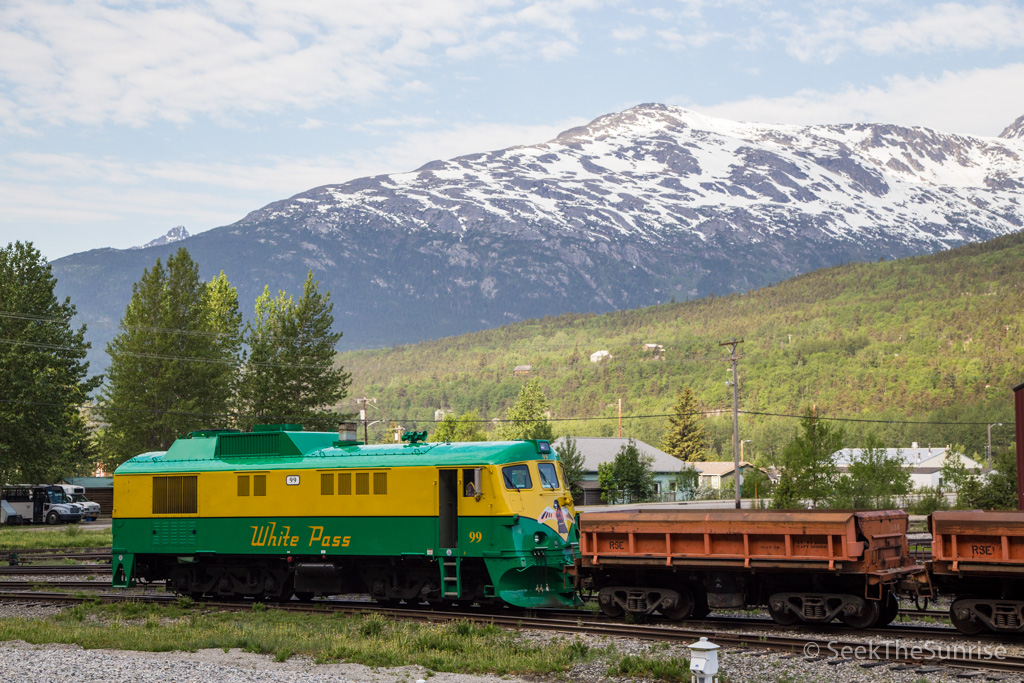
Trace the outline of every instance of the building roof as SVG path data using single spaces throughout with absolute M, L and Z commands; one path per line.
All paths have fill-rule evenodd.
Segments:
M 937 447 L 919 448 L 912 447 L 908 448 L 889 448 L 883 449 L 886 458 L 898 457 L 903 461 L 904 467 L 927 467 L 942 463 L 950 455 L 956 456 L 961 454 L 954 453 L 949 447 Z M 848 467 L 853 461 L 861 456 L 865 449 L 855 448 L 843 448 L 834 454 L 836 467 Z M 974 461 L 966 459 L 973 465 Z
M 62 482 L 71 485 L 81 486 L 85 488 L 112 488 L 113 484 L 113 477 L 67 477 L 60 480 Z
M 623 446 L 628 443 L 630 439 L 607 437 L 573 437 L 575 441 L 577 450 L 584 456 L 584 472 L 596 473 L 600 464 L 613 462 Z M 687 464 L 657 448 L 638 440 L 634 441 L 640 453 L 654 458 L 652 465 L 654 472 L 677 472 Z M 551 444 L 556 450 L 564 443 L 565 437 L 560 437 Z
M 734 465 L 733 461 L 713 461 L 709 462 L 695 462 L 691 464 L 704 476 L 733 474 L 734 470 Z M 741 461 L 740 468 L 754 468 L 753 464 L 746 461 Z

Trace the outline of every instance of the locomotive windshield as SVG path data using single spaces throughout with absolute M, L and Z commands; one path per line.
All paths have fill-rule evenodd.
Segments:
M 554 463 L 548 462 L 538 463 L 538 469 L 541 481 L 542 487 L 546 489 L 557 489 L 559 485 L 556 469 Z
M 523 464 L 507 466 L 502 469 L 503 477 L 506 488 L 513 489 L 528 489 L 532 488 L 532 479 L 527 465 Z

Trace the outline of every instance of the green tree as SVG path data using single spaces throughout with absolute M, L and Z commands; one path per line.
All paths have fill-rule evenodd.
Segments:
M 100 381 L 99 377 L 87 378 L 89 364 L 84 359 L 90 346 L 84 339 L 86 327 L 72 328 L 71 321 L 77 310 L 69 298 L 59 301 L 54 292 L 56 284 L 49 264 L 32 244 L 18 241 L 0 249 L 0 482 L 42 482 L 66 476 L 91 472 L 95 465 L 95 451 L 80 410 Z
M 843 431 L 832 426 L 818 417 L 811 409 L 807 407 L 801 420 L 800 430 L 784 448 L 782 454 L 782 474 L 773 494 L 773 507 L 783 509 L 802 507 L 803 500 L 809 500 L 814 507 L 819 507 L 831 500 L 834 494 L 839 474 L 835 466 L 834 455 L 843 446 Z
M 243 356 L 243 369 L 236 401 L 239 424 L 245 429 L 259 423 L 275 423 L 330 424 L 344 417 L 328 410 L 346 396 L 351 377 L 340 366 L 334 366 L 336 352 L 335 347 L 343 334 L 333 332 L 333 308 L 329 293 L 320 293 L 318 284 L 310 270 L 303 286 L 303 294 L 297 302 L 282 290 L 272 298 L 267 287 L 255 303 L 255 317 L 246 329 L 245 340 L 248 350 Z
M 106 347 L 111 360 L 100 398 L 101 411 L 108 425 L 100 439 L 104 457 L 113 465 L 141 452 L 167 449 L 176 437 L 196 429 L 228 422 L 229 402 L 238 371 L 241 317 L 238 312 L 237 295 L 222 273 L 208 284 L 200 280 L 197 265 L 183 247 L 167 259 L 166 270 L 160 260 L 133 285 L 133 294 L 121 323 L 121 331 Z
M 666 431 L 660 448 L 667 453 L 681 460 L 690 462 L 703 460 L 708 449 L 708 439 L 704 426 L 701 408 L 691 388 L 686 386 L 678 395 L 672 414 L 669 418 L 669 426 Z
M 912 488 L 910 473 L 904 465 L 904 460 L 897 454 L 890 457 L 881 440 L 871 432 L 863 439 L 861 451 L 851 462 L 848 471 L 849 476 L 840 478 L 834 507 L 850 507 L 858 509 L 889 509 L 895 507 L 897 497 L 909 494 Z
M 1017 461 L 1014 449 L 1007 449 L 996 454 L 993 471 L 982 480 L 974 479 L 959 493 L 960 506 L 966 509 L 1002 509 L 1011 510 L 1017 508 Z
M 515 403 L 508 411 L 507 420 L 498 430 L 498 440 L 513 440 L 528 439 L 553 440 L 553 428 L 547 417 L 549 406 L 548 401 L 537 379 L 531 379 L 522 387 Z
M 462 442 L 487 441 L 487 435 L 480 427 L 481 420 L 475 411 L 470 411 L 458 417 L 451 413 L 445 414 L 441 421 L 437 426 L 430 440 L 436 442 Z
M 585 470 L 585 458 L 578 449 L 574 438 L 567 436 L 555 449 L 562 464 L 570 491 L 575 499 L 581 499 L 583 492 L 579 485 L 583 478 Z
M 772 492 L 772 486 L 770 478 L 763 470 L 758 467 L 745 469 L 742 474 L 741 497 L 755 499 L 761 499 L 769 497 Z
M 696 499 L 700 488 L 699 480 L 700 474 L 698 470 L 691 466 L 683 466 L 675 476 L 677 500 L 692 500 Z
M 613 462 L 599 464 L 598 479 L 602 489 L 602 501 L 613 503 L 621 499 L 625 502 L 635 503 L 649 501 L 653 496 L 655 485 L 653 467 L 653 457 L 642 455 L 633 439 L 629 439 L 620 449 Z

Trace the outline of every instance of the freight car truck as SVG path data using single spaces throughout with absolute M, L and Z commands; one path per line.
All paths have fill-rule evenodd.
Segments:
M 988 630 L 999 632 L 1024 632 L 1024 511 L 936 511 L 929 517 L 929 525 L 933 535 L 930 573 L 939 593 L 953 597 L 949 615 L 953 624 L 961 632 L 973 635 Z
M 766 606 L 774 620 L 782 624 L 802 622 L 825 623 L 837 619 L 857 629 L 890 623 L 898 613 L 897 593 L 930 595 L 930 586 L 924 567 L 911 561 L 906 537 L 907 517 L 903 511 L 772 511 L 676 509 L 667 511 L 635 510 L 584 513 L 581 518 L 579 581 L 582 589 L 596 591 L 601 610 L 608 615 L 659 613 L 671 619 L 701 618 L 713 610 Z

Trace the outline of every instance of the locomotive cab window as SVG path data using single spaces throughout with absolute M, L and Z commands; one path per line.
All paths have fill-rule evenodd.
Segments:
M 532 488 L 532 479 L 530 474 L 529 467 L 525 464 L 520 464 L 503 467 L 502 471 L 504 483 L 507 489 L 512 489 L 519 490 Z
M 559 488 L 559 481 L 556 469 L 555 464 L 551 462 L 539 462 L 537 464 L 542 487 L 545 489 L 555 489 Z

